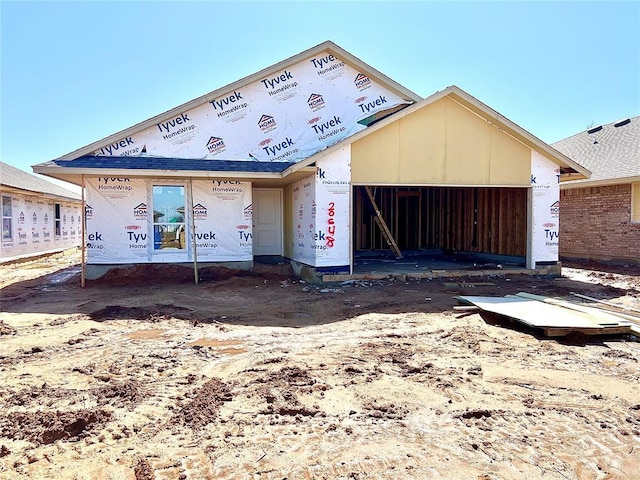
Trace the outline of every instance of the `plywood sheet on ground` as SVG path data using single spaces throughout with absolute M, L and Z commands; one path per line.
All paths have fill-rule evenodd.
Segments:
M 622 324 L 627 325 L 636 320 L 640 326 L 640 317 L 634 319 L 631 315 L 622 316 L 614 312 L 603 310 L 595 306 L 582 304 L 555 298 L 546 297 L 520 292 L 516 296 L 538 301 L 587 314 L 592 318 L 597 320 L 600 325 L 615 325 Z
M 531 327 L 546 329 L 559 329 L 566 331 L 573 329 L 583 331 L 594 330 L 598 333 L 607 333 L 607 328 L 612 333 L 622 333 L 630 328 L 627 322 L 600 318 L 589 314 L 534 300 L 515 296 L 499 297 L 469 296 L 456 297 L 462 301 L 476 306 L 483 310 L 512 318 Z

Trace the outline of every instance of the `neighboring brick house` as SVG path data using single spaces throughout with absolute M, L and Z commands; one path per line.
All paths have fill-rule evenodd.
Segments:
M 563 182 L 560 187 L 560 258 L 584 258 L 606 261 L 619 261 L 640 263 L 640 117 L 634 117 L 617 122 L 595 127 L 560 141 L 551 146 L 591 171 L 592 175 L 589 179 Z

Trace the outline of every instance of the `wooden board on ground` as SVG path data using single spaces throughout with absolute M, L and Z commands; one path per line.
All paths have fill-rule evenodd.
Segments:
M 635 308 L 623 305 L 616 304 L 608 301 L 595 298 L 577 293 L 571 291 L 571 295 L 593 302 L 597 303 L 600 307 L 604 308 L 618 312 L 623 311 L 626 315 L 630 315 L 640 320 L 640 309 Z
M 535 299 L 567 308 L 584 312 L 599 318 L 602 320 L 616 321 L 624 325 L 628 325 L 632 334 L 640 337 L 640 317 L 630 312 L 635 309 L 624 306 L 619 306 L 607 301 L 603 301 L 582 295 L 573 293 L 571 294 L 579 297 L 589 299 L 598 302 L 589 304 L 580 303 L 576 303 L 569 301 L 555 298 L 545 297 L 521 292 L 516 295 L 519 296 Z M 619 309 L 628 309 L 626 313 L 620 312 Z
M 619 334 L 631 333 L 631 327 L 628 322 L 609 318 L 605 319 L 580 311 L 570 309 L 529 298 L 525 298 L 517 296 L 495 297 L 469 296 L 455 297 L 463 303 L 474 305 L 485 311 L 501 315 L 513 319 L 530 327 L 542 329 L 547 336 L 563 336 L 573 332 L 579 332 L 586 335 Z
M 612 312 L 605 311 L 595 306 L 580 304 L 560 299 L 535 295 L 523 292 L 519 292 L 516 296 L 529 299 L 536 300 L 553 305 L 585 313 L 595 318 L 599 324 L 604 325 L 608 324 L 617 325 L 621 323 L 625 325 L 630 323 L 629 321 L 625 321 L 624 317 L 619 316 Z

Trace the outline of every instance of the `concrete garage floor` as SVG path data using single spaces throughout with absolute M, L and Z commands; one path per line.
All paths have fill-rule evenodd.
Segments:
M 318 273 L 321 278 L 322 282 L 340 282 L 352 280 L 376 280 L 391 277 L 397 277 L 402 280 L 410 278 L 482 277 L 508 274 L 543 275 L 561 276 L 561 264 L 545 265 L 537 265 L 535 270 L 525 268 L 525 259 L 521 257 L 483 254 L 463 253 L 450 253 L 440 250 L 418 250 L 416 251 L 402 251 L 403 258 L 397 259 L 391 251 L 376 251 L 356 252 L 354 262 L 353 274 L 339 273 Z M 267 264 L 288 263 L 284 257 L 269 256 L 265 257 L 254 257 L 254 262 Z
M 340 276 L 351 279 L 364 278 L 368 279 L 383 278 L 390 276 L 406 276 L 416 278 L 426 278 L 495 275 L 507 273 L 516 274 L 544 275 L 556 273 L 560 275 L 560 265 L 550 265 L 540 266 L 533 270 L 525 268 L 525 259 L 521 257 L 466 253 L 449 253 L 439 250 L 403 251 L 403 258 L 397 260 L 391 252 L 358 252 L 355 257 L 353 274 L 349 276 Z M 331 276 L 325 276 L 324 281 L 332 280 Z

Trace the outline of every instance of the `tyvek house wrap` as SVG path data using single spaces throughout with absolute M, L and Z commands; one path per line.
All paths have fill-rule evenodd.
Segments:
M 317 162 L 317 171 L 315 175 L 299 181 L 293 185 L 293 212 L 294 240 L 293 255 L 294 259 L 316 267 L 335 266 L 345 266 L 350 264 L 349 250 L 350 246 L 350 211 L 351 207 L 350 194 L 350 147 L 346 146 L 327 155 Z
M 252 82 L 207 103 L 180 113 L 174 117 L 95 151 L 97 156 L 140 156 L 144 149 L 148 155 L 174 158 L 276 161 L 295 162 L 311 156 L 324 148 L 366 128 L 358 122 L 376 113 L 409 102 L 374 82 L 367 76 L 326 51 L 281 70 L 271 76 Z
M 557 165 L 539 153 L 532 150 L 531 178 L 532 194 L 532 262 L 539 262 L 549 261 L 554 262 L 558 261 L 559 255 L 559 187 L 560 171 Z
M 185 221 L 186 231 L 184 236 L 185 244 L 183 248 L 155 249 L 151 190 L 155 182 L 144 179 L 129 178 L 101 177 L 86 179 L 86 201 L 87 259 L 89 264 L 112 264 L 157 262 L 176 263 L 193 261 L 194 241 L 198 260 L 205 262 L 243 261 L 252 259 L 251 210 L 252 197 L 250 183 L 246 182 L 210 180 L 194 180 L 189 184 L 179 181 L 164 179 L 159 183 L 166 184 L 186 185 L 186 197 L 193 198 L 194 208 L 192 214 L 187 214 Z M 195 221 L 195 238 L 191 229 Z
M 18 257 L 76 247 L 81 244 L 81 207 L 79 203 L 66 202 L 54 202 L 53 200 L 27 195 L 3 193 L 3 196 L 11 198 L 11 227 L 4 233 L 7 238 L 3 238 L 0 249 L 0 258 Z M 60 215 L 58 219 L 58 229 L 56 233 L 55 203 L 60 205 Z

